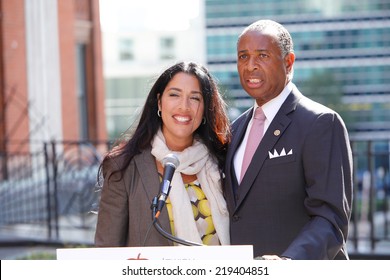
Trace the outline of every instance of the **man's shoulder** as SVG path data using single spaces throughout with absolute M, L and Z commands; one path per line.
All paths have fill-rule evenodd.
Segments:
M 331 108 L 312 99 L 306 96 L 302 95 L 298 103 L 298 107 L 301 111 L 306 112 L 317 115 L 322 114 L 335 114 L 336 112 Z
M 339 113 L 333 109 L 322 104 L 308 97 L 302 96 L 299 101 L 296 108 L 295 112 L 297 119 L 298 119 L 305 123 L 310 123 L 315 122 L 319 124 L 328 124 L 338 123 L 342 124 L 342 127 L 346 127 L 343 119 Z

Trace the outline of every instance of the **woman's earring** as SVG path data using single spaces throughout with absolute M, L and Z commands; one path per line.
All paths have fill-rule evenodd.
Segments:
M 161 111 L 159 110 L 157 110 L 157 113 L 158 117 L 162 118 L 161 117 Z
M 206 118 L 204 116 L 203 118 L 202 121 L 203 119 L 202 124 L 205 125 L 206 123 Z

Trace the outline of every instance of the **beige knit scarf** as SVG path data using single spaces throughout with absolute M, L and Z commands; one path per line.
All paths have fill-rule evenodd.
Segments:
M 229 216 L 225 200 L 222 193 L 221 179 L 217 164 L 213 157 L 209 153 L 205 145 L 198 140 L 194 140 L 193 145 L 180 152 L 174 152 L 168 149 L 162 132 L 160 129 L 152 141 L 152 154 L 158 161 L 162 162 L 163 158 L 169 153 L 173 153 L 178 156 L 180 163 L 173 176 L 169 196 L 172 206 L 173 217 L 175 225 L 175 233 L 177 237 L 193 242 L 202 243 L 199 233 L 196 226 L 189 197 L 186 190 L 180 173 L 191 175 L 196 175 L 203 191 L 208 200 L 211 210 L 213 222 L 220 241 L 222 245 L 230 245 L 229 226 Z

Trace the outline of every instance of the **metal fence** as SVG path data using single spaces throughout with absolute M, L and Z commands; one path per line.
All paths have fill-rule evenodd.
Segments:
M 61 240 L 60 231 L 67 228 L 86 230 L 91 229 L 95 226 L 96 215 L 92 213 L 98 202 L 99 194 L 96 190 L 97 176 L 97 171 L 103 155 L 109 148 L 110 142 L 81 142 L 65 141 L 63 142 L 44 142 L 39 145 L 29 144 L 32 152 L 26 153 L 22 152 L 0 155 L 0 229 L 19 228 L 18 233 L 25 234 L 27 238 L 37 236 L 42 239 L 53 240 Z
M 354 195 L 353 208 L 349 238 L 350 247 L 357 253 L 366 252 L 364 253 L 376 252 L 377 255 L 386 255 L 390 257 L 390 208 L 390 175 L 389 171 L 390 159 L 390 138 L 383 140 L 355 140 L 351 142 L 353 152 L 354 166 Z
M 103 155 L 110 147 L 110 142 L 52 142 L 44 143 L 29 149 L 36 152 L 22 153 L 0 154 L 0 231 L 8 227 L 37 226 L 46 230 L 39 233 L 44 240 L 58 240 L 62 238 L 59 231 L 69 228 L 84 230 L 94 230 L 96 215 L 91 213 L 98 202 L 99 195 L 96 191 L 97 171 Z M 354 163 L 354 193 L 353 214 L 351 220 L 351 228 L 348 241 L 350 248 L 355 252 L 373 252 L 385 244 L 390 244 L 390 204 L 390 177 L 389 173 L 390 157 L 390 139 L 385 140 L 355 140 L 351 142 L 353 151 Z M 26 230 L 26 236 L 31 236 L 31 230 Z M 385 251 L 390 257 L 390 245 Z

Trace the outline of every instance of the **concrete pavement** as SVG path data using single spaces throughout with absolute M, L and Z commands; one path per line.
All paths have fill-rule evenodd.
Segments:
M 71 227 L 61 227 L 58 233 L 58 237 L 48 237 L 48 233 L 46 228 L 39 225 L 12 225 L 8 226 L 0 226 L 0 260 L 10 260 L 23 259 L 34 254 L 37 258 L 40 255 L 47 257 L 51 255 L 56 256 L 56 248 L 73 247 L 78 247 L 93 246 L 94 234 L 95 228 L 84 229 Z

